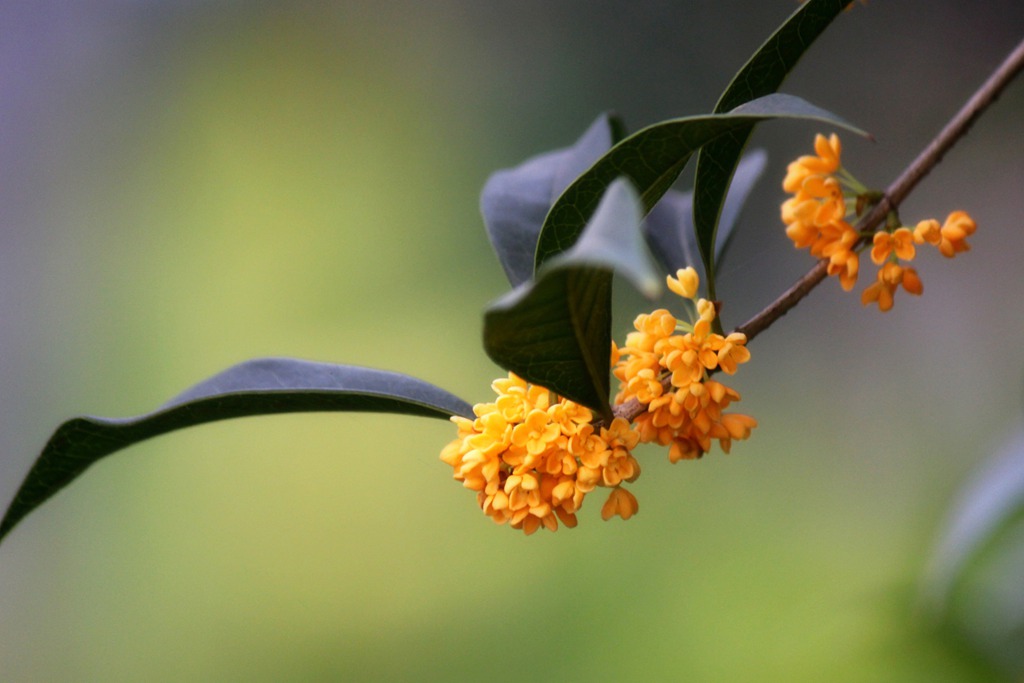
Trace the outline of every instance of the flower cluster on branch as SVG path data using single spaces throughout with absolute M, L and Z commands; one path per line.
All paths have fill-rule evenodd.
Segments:
M 641 470 L 631 451 L 639 443 L 655 442 L 669 447 L 670 462 L 701 457 L 716 440 L 727 453 L 733 441 L 747 439 L 758 422 L 750 416 L 723 411 L 741 398 L 737 391 L 709 378 L 717 369 L 731 375 L 750 358 L 744 334 L 719 335 L 711 331 L 717 313 L 712 302 L 695 297 L 700 282 L 694 268 L 686 268 L 667 278 L 668 288 L 682 297 L 691 314 L 691 322 L 680 321 L 665 308 L 639 315 L 623 347 L 612 345 L 611 358 L 614 376 L 621 380 L 616 405 L 636 398 L 647 409 L 632 423 L 618 416 L 607 427 L 598 423 L 588 408 L 513 375 L 492 382 L 497 400 L 474 405 L 475 419 L 453 416 L 459 435 L 442 450 L 441 459 L 453 468 L 454 478 L 476 493 L 481 510 L 495 521 L 531 534 L 542 526 L 550 530 L 578 525 L 576 515 L 587 495 L 599 487 L 611 489 L 600 513 L 605 521 L 615 516 L 630 519 L 638 510 L 637 498 L 622 485 L 636 480 Z
M 634 398 L 647 408 L 634 421 L 642 442 L 654 442 L 670 447 L 669 457 L 672 462 L 700 457 L 711 448 L 712 441 L 717 440 L 724 451 L 729 452 L 732 441 L 746 439 L 757 423 L 751 416 L 723 412 L 730 404 L 741 399 L 738 392 L 710 378 L 710 373 L 719 369 L 728 374 L 735 374 L 738 365 L 751 359 L 744 334 L 736 333 L 725 336 L 711 332 L 716 313 L 713 302 L 697 298 L 698 276 L 693 268 L 687 268 L 666 279 L 670 289 L 683 298 L 694 315 L 691 323 L 679 321 L 665 309 L 639 315 L 634 322 L 635 331 L 629 334 L 623 347 L 614 351 L 615 362 L 614 374 L 620 381 L 620 389 L 616 397 L 617 405 Z
M 965 239 L 975 232 L 976 224 L 965 211 L 953 211 L 941 226 L 936 219 L 921 220 L 913 230 L 902 225 L 895 211 L 891 211 L 883 227 L 876 232 L 864 234 L 849 222 L 860 218 L 867 207 L 880 201 L 884 194 L 867 188 L 840 164 L 841 142 L 835 133 L 828 138 L 820 134 L 815 137 L 815 154 L 802 156 L 790 164 L 782 184 L 784 191 L 793 194 L 781 205 L 781 217 L 786 226 L 786 233 L 796 248 L 807 248 L 814 257 L 827 260 L 827 274 L 838 278 L 843 289 L 849 291 L 856 285 L 860 269 L 859 254 L 871 243 L 871 261 L 879 267 L 875 281 L 862 292 L 861 300 L 864 305 L 877 304 L 882 312 L 892 309 L 895 291 L 901 287 L 910 294 L 921 295 L 924 287 L 915 269 L 905 264 L 916 256 L 915 245 L 932 244 L 947 258 L 970 249 Z
M 440 459 L 453 467 L 455 479 L 476 493 L 480 508 L 498 524 L 506 523 L 529 534 L 542 527 L 556 531 L 560 522 L 569 528 L 577 525 L 576 515 L 586 495 L 599 487 L 611 488 L 611 492 L 601 512 L 605 520 L 617 515 L 626 520 L 638 510 L 636 498 L 621 486 L 638 478 L 641 469 L 630 451 L 639 442 L 639 436 L 625 419 L 616 419 L 607 427 L 595 426 L 592 410 L 509 373 L 508 379 L 497 379 L 491 384 L 498 398 L 493 402 L 474 405 L 475 420 L 456 416 L 451 419 L 458 427 L 458 436 L 443 449 Z

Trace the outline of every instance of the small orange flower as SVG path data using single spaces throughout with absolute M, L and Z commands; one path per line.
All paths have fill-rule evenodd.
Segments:
M 630 377 L 625 388 L 628 392 L 642 402 L 647 403 L 661 395 L 663 391 L 662 383 L 655 370 L 651 368 L 643 368 L 634 375 Z
M 790 164 L 787 170 L 787 175 L 783 182 L 783 188 L 786 192 L 795 193 L 802 187 L 806 179 L 814 175 L 831 174 L 837 171 L 840 165 L 841 145 L 838 135 L 832 134 L 828 139 L 819 133 L 815 139 L 814 145 L 816 156 L 802 156 Z
M 952 258 L 958 253 L 970 250 L 970 245 L 966 243 L 966 238 L 974 233 L 976 229 L 975 221 L 964 211 L 953 211 L 947 218 L 941 229 L 941 241 L 938 246 L 941 253 L 948 258 Z
M 732 333 L 725 338 L 717 353 L 718 366 L 727 374 L 732 375 L 736 373 L 738 365 L 749 361 L 751 355 L 749 350 L 745 346 L 747 339 L 745 334 L 739 333 Z
M 868 287 L 862 294 L 862 304 L 866 306 L 872 303 L 877 303 L 880 311 L 885 312 L 892 309 L 896 289 L 901 285 L 911 294 L 920 295 L 923 290 L 923 286 L 915 270 L 908 267 L 903 267 L 891 261 L 884 264 L 878 275 L 877 281 Z
M 694 337 L 699 341 L 703 341 L 710 333 L 712 324 L 717 315 L 714 303 L 704 299 L 697 299 L 697 311 L 699 318 L 694 324 Z
M 568 445 L 569 452 L 579 460 L 581 466 L 599 470 L 607 465 L 610 454 L 609 446 L 607 442 L 594 432 L 594 426 L 588 424 L 582 428 L 573 436 Z
M 818 226 L 818 239 L 811 245 L 810 254 L 820 258 L 828 258 L 839 252 L 851 252 L 859 240 L 858 232 L 848 223 L 844 220 L 835 220 Z
M 655 352 L 658 356 L 658 371 L 664 370 L 671 373 L 671 385 L 676 386 L 684 386 L 701 378 L 705 370 L 701 357 L 703 347 L 695 339 L 693 334 L 675 335 L 659 341 L 655 348 Z M 647 403 L 661 395 L 660 391 L 657 395 L 652 395 L 649 400 L 639 399 L 643 403 Z
M 859 267 L 859 258 L 858 254 L 852 251 L 836 251 L 829 258 L 829 262 L 827 266 L 827 271 L 828 275 L 838 276 L 840 284 L 844 291 L 848 291 L 852 290 L 856 283 L 858 277 Z
M 720 424 L 727 434 L 718 436 L 719 442 L 724 452 L 730 453 L 731 439 L 744 440 L 750 437 L 752 429 L 757 426 L 757 421 L 753 418 L 746 415 L 733 413 L 723 415 Z
M 697 443 L 685 437 L 677 437 L 672 440 L 669 453 L 669 461 L 674 464 L 682 460 L 690 460 L 702 458 L 704 452 Z
M 627 520 L 638 512 L 638 502 L 634 496 L 628 491 L 620 487 L 615 487 L 611 491 L 607 500 L 603 505 L 601 515 L 604 520 L 609 520 L 614 516 L 620 516 L 623 520 Z
M 871 251 L 871 259 L 877 265 L 882 265 L 894 253 L 898 259 L 911 260 L 915 257 L 914 236 L 908 227 L 900 227 L 892 233 L 881 231 L 875 233 L 873 240 L 873 247 Z
M 891 310 L 893 303 L 893 295 L 902 277 L 902 268 L 897 264 L 890 262 L 885 264 L 878 274 L 877 280 L 862 293 L 862 304 L 867 305 L 871 303 L 877 303 L 880 311 L 885 312 Z
M 676 277 L 666 276 L 666 282 L 670 290 L 681 297 L 688 299 L 695 299 L 699 284 L 699 278 L 694 267 L 688 267 L 686 268 L 677 270 Z
M 926 219 L 918 223 L 914 230 L 914 241 L 919 244 L 928 243 L 936 246 L 941 242 L 942 236 L 940 226 L 937 220 L 933 219 Z
M 817 226 L 843 219 L 847 212 L 843 189 L 837 180 L 831 176 L 812 175 L 805 180 L 798 196 L 812 198 L 818 201 L 813 216 L 813 221 Z
M 800 249 L 811 247 L 819 237 L 820 232 L 818 227 L 812 222 L 808 220 L 798 219 L 790 221 L 783 221 L 787 223 L 785 231 L 787 236 L 792 240 L 795 248 Z
M 923 292 L 923 285 L 915 269 L 911 267 L 905 267 L 903 271 L 903 276 L 901 282 L 904 289 L 909 293 L 915 295 L 921 295 Z

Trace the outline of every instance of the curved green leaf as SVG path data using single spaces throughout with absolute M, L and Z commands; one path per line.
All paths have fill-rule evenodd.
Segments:
M 753 55 L 734 77 L 716 104 L 715 113 L 727 112 L 755 98 L 774 93 L 805 52 L 842 10 L 854 0 L 808 0 L 783 23 Z M 696 164 L 694 218 L 698 245 L 708 278 L 707 283 L 712 296 L 714 292 L 716 234 L 728 187 L 743 150 L 753 130 L 753 124 L 733 130 L 713 141 L 700 150 Z
M 940 610 L 946 605 L 957 581 L 971 560 L 1005 523 L 1024 513 L 1024 429 L 1019 429 L 1004 445 L 999 453 L 984 465 L 972 478 L 959 495 L 951 509 L 934 552 L 925 584 L 926 597 L 933 608 Z M 1021 597 L 1024 601 L 1024 586 L 1021 586 Z
M 55 432 L 30 470 L 0 523 L 0 540 L 25 516 L 103 457 L 131 445 L 168 432 L 224 419 L 248 416 L 298 412 L 341 411 L 364 411 L 398 413 L 448 419 L 451 415 L 473 416 L 471 405 L 428 382 L 397 373 L 367 368 L 279 358 L 249 360 L 234 366 L 192 387 L 154 411 L 137 417 L 119 418 L 78 417 L 63 423 Z
M 489 239 L 511 284 L 517 286 L 531 278 L 534 271 L 533 262 L 537 239 L 546 215 L 553 202 L 570 183 L 624 136 L 623 124 L 611 114 L 601 114 L 572 146 L 535 156 L 513 168 L 500 170 L 491 175 L 482 190 L 480 206 Z
M 818 120 L 859 132 L 856 128 L 837 116 L 794 96 L 775 94 L 754 100 L 726 114 L 712 114 L 668 120 L 645 128 L 619 142 L 566 189 L 549 211 L 538 239 L 535 257 L 535 272 L 549 259 L 569 249 L 576 241 L 608 186 L 619 176 L 626 176 L 638 190 L 645 215 L 670 187 L 695 151 L 720 135 L 765 120 L 781 118 Z
M 639 197 L 628 181 L 621 179 L 612 183 L 580 238 L 572 249 L 548 261 L 534 280 L 523 284 L 489 306 L 484 316 L 484 348 L 495 362 L 525 379 L 593 409 L 606 418 L 610 416 L 609 395 L 609 361 L 611 345 L 611 282 L 613 272 L 624 275 L 643 292 L 652 296 L 660 290 L 660 279 L 651 261 L 641 232 L 642 208 Z
M 951 509 L 933 554 L 923 587 L 926 606 L 988 660 L 1006 670 L 1016 681 L 1024 672 L 1024 515 L 1024 428 L 1019 428 L 995 456 L 983 464 L 963 489 Z

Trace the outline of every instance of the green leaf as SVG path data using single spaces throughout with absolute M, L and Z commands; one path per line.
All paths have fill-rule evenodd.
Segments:
M 957 582 L 970 562 L 1005 523 L 1024 512 L 1024 429 L 1019 429 L 1004 445 L 999 453 L 985 464 L 971 479 L 959 494 L 948 515 L 933 554 L 925 584 L 926 597 L 933 608 L 944 609 Z M 1020 592 L 1024 600 L 1024 585 Z
M 808 0 L 783 23 L 753 55 L 734 77 L 716 104 L 714 113 L 724 113 L 755 98 L 774 93 L 808 48 L 852 0 Z M 716 232 L 730 181 L 754 126 L 750 125 L 734 130 L 709 143 L 700 151 L 696 165 L 694 219 L 699 249 L 708 277 L 707 284 L 713 297 L 714 289 Z
M 933 553 L 923 587 L 926 606 L 944 622 L 951 626 L 989 660 L 1007 671 L 1016 681 L 1024 672 L 1024 510 L 1024 428 L 1018 428 L 995 456 L 983 464 L 959 494 L 951 509 Z
M 447 419 L 452 415 L 473 416 L 471 405 L 432 384 L 402 374 L 373 369 L 281 358 L 252 359 L 234 366 L 190 388 L 155 411 L 133 418 L 78 417 L 65 422 L 57 429 L 28 473 L 0 524 L 0 540 L 25 516 L 103 457 L 134 444 L 168 432 L 224 419 L 248 416 L 300 412 L 339 411 L 365 411 L 409 414 Z
M 670 187 L 695 151 L 720 135 L 765 120 L 782 118 L 815 120 L 829 123 L 860 133 L 856 128 L 842 119 L 797 97 L 777 94 L 754 100 L 726 114 L 712 114 L 668 120 L 645 128 L 619 142 L 565 190 L 549 211 L 538 239 L 535 257 L 535 272 L 548 260 L 570 248 L 579 236 L 608 186 L 619 176 L 626 176 L 639 191 L 644 215 L 651 209 Z
M 534 280 L 523 284 L 489 306 L 484 315 L 484 348 L 495 362 L 525 379 L 593 409 L 606 419 L 611 413 L 608 398 L 610 388 L 609 369 L 611 342 L 611 282 L 613 272 L 625 276 L 641 291 L 653 297 L 660 290 L 660 278 L 650 259 L 641 231 L 642 209 L 639 197 L 628 181 L 621 179 L 611 184 L 575 246 L 559 256 L 548 261 Z
M 537 239 L 545 217 L 553 202 L 573 180 L 624 136 L 623 124 L 611 114 L 601 114 L 572 146 L 536 156 L 513 168 L 497 171 L 490 176 L 481 193 L 481 209 L 489 239 L 511 284 L 517 286 L 531 278 L 534 271 L 533 262 Z
M 693 265 L 701 276 L 701 281 L 705 283 L 693 222 L 693 192 L 681 193 L 669 190 L 652 209 L 645 220 L 645 235 L 651 250 L 668 272 L 673 274 L 680 269 Z M 753 150 L 742 159 L 736 170 L 725 201 L 719 226 L 720 238 L 716 244 L 716 261 L 720 262 L 730 242 L 729 238 L 738 220 L 741 211 L 751 190 L 763 172 L 767 162 L 767 154 L 762 150 Z

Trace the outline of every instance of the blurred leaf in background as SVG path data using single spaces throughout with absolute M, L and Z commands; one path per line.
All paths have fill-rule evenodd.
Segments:
M 940 534 L 923 588 L 925 604 L 931 615 L 954 629 L 958 629 L 975 648 L 1012 675 L 1024 671 L 1024 492 L 1024 428 L 1018 427 L 993 456 L 983 462 L 960 492 L 950 509 Z

